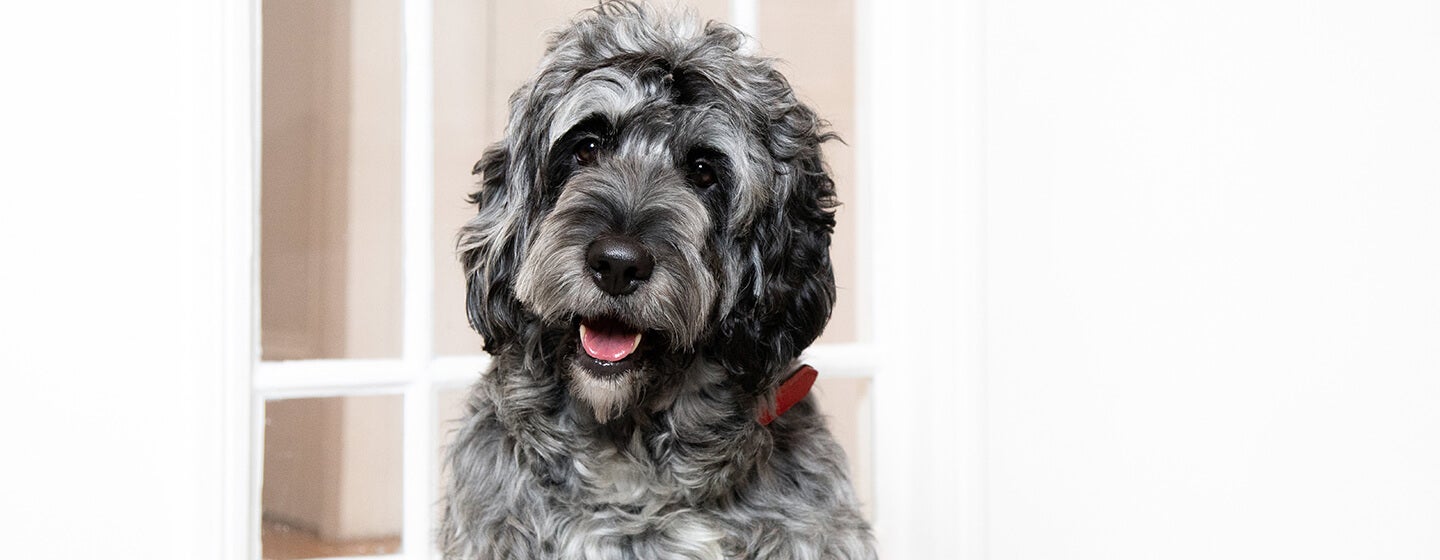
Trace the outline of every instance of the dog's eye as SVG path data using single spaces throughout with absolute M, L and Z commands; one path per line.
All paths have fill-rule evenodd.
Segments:
M 689 164 L 688 175 L 692 184 L 699 188 L 707 188 L 714 185 L 717 181 L 717 178 L 714 166 L 702 159 L 697 160 L 692 160 Z
M 576 161 L 579 165 L 586 166 L 593 164 L 597 159 L 600 148 L 600 144 L 598 140 L 594 138 L 587 138 L 577 142 L 574 152 L 574 156 Z

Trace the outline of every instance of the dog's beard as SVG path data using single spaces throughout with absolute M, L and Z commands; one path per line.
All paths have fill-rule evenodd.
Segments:
M 623 414 L 639 400 L 643 380 L 648 373 L 646 366 L 638 365 L 613 375 L 599 376 L 592 373 L 581 361 L 592 359 L 582 354 L 576 354 L 568 363 L 569 390 L 574 397 L 590 406 L 598 423 L 605 423 Z
M 604 423 L 622 414 L 637 403 L 644 385 L 650 381 L 653 368 L 645 355 L 659 349 L 654 344 L 656 333 L 651 332 L 648 340 L 645 332 L 615 317 L 604 316 L 593 318 L 580 318 L 574 325 L 576 338 L 568 365 L 569 389 L 576 398 L 590 405 L 597 421 Z M 642 349 L 642 343 L 651 348 Z
M 601 423 L 606 423 L 628 413 L 641 404 L 648 391 L 691 361 L 694 354 L 693 341 L 676 341 L 667 331 L 635 325 L 646 325 L 630 314 L 618 312 L 616 307 L 604 306 L 598 311 L 575 310 L 565 314 L 569 317 L 558 321 L 546 321 L 547 327 L 555 336 L 546 337 L 556 342 L 557 373 L 563 377 L 570 394 L 593 410 L 595 419 Z

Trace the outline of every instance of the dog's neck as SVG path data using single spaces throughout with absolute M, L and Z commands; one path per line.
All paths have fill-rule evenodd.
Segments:
M 640 405 L 604 423 L 596 421 L 592 410 L 566 389 L 565 373 L 554 362 L 543 368 L 523 368 L 524 358 L 516 353 L 495 358 L 485 384 L 498 418 L 532 464 L 528 465 L 536 474 L 553 481 L 579 480 L 585 477 L 576 474 L 577 462 L 586 469 L 638 468 L 659 477 L 704 476 L 703 484 L 674 484 L 674 488 L 684 488 L 682 499 L 690 503 L 715 498 L 746 482 L 767 459 L 774 444 L 773 429 L 757 420 L 758 399 L 774 398 L 774 391 L 758 396 L 734 383 L 721 367 L 702 358 L 691 360 L 685 369 L 660 377 L 671 381 L 648 389 Z M 619 465 L 601 465 L 608 461 L 619 461 Z M 585 448 L 586 454 L 571 453 Z

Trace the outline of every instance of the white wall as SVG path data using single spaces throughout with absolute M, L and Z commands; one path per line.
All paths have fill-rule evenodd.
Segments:
M 213 558 L 221 556 L 222 429 L 222 295 L 224 288 L 221 197 L 225 194 L 220 155 L 222 44 L 218 2 L 167 1 L 9 4 L 0 20 L 0 65 L 6 76 L 0 99 L 0 193 L 0 250 L 5 262 L 0 278 L 0 401 L 0 511 L 1 556 L 9 558 Z
M 990 553 L 992 559 L 1375 558 L 1440 558 L 1440 24 L 1440 4 L 1429 2 L 1220 1 L 1194 2 L 1013 0 L 986 4 L 986 80 Z

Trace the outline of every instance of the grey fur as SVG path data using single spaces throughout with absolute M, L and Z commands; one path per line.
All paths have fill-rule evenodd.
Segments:
M 743 53 L 741 34 L 724 24 L 695 25 L 693 15 L 656 14 L 635 4 L 608 1 L 554 36 L 536 77 L 513 96 L 505 140 L 488 151 L 475 171 L 483 176 L 478 214 L 460 233 L 459 249 L 468 272 L 470 320 L 485 337 L 493 364 L 470 394 L 468 415 L 448 453 L 446 498 L 439 542 L 447 558 L 717 559 L 722 558 L 868 559 L 876 556 L 869 528 L 859 514 L 842 455 L 810 396 L 767 426 L 756 421 L 802 350 L 823 329 L 835 296 L 828 250 L 835 194 L 819 154 L 823 123 L 797 99 L 768 60 Z M 635 238 L 654 255 L 654 275 L 629 296 L 611 296 L 593 285 L 584 265 L 587 246 L 607 234 Z M 597 377 L 582 367 L 575 326 L 581 317 L 614 316 L 645 331 L 635 367 L 618 375 Z M 605 148 L 595 163 L 577 164 L 565 142 L 595 126 Z M 716 160 L 720 181 L 707 188 L 686 171 L 701 151 Z

